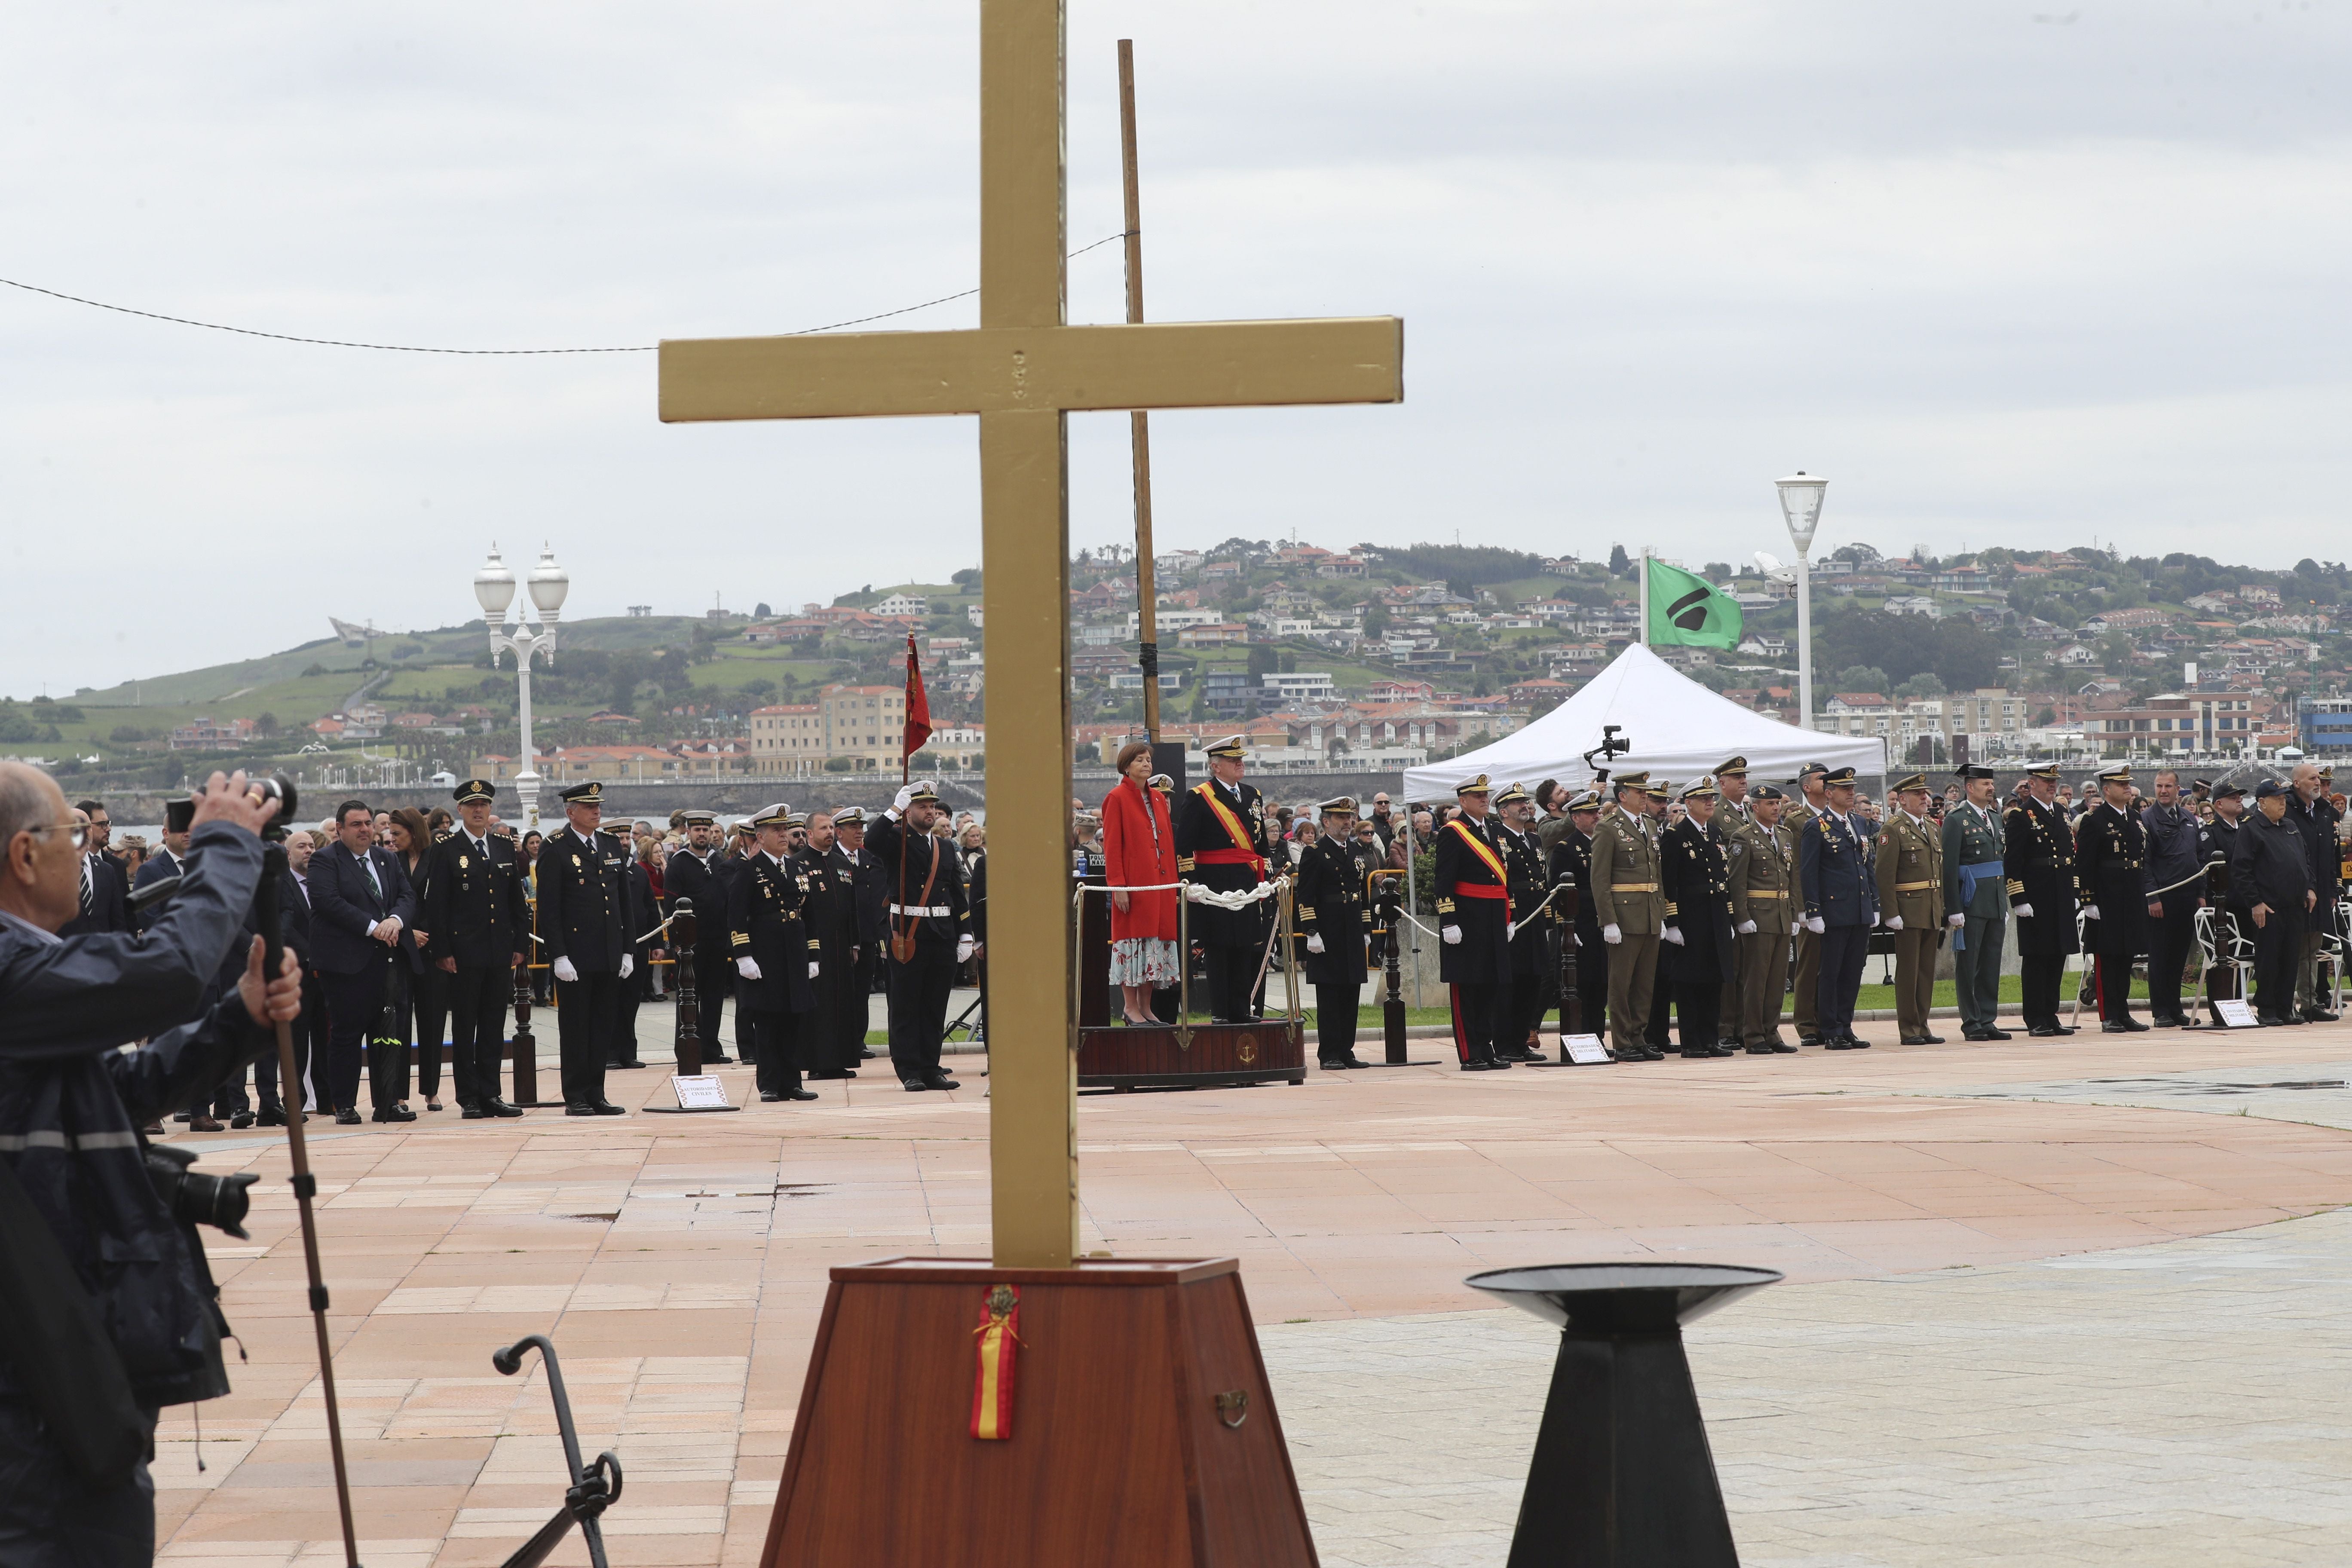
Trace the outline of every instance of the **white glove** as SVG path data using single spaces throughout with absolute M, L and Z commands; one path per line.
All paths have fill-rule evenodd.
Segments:
M 1874 928 L 1882 925 L 1882 916 L 1874 912 L 1871 919 L 1871 925 Z
M 970 961 L 978 946 L 975 937 L 966 934 L 959 938 L 956 952 L 956 962 L 960 963 Z
M 1308 936 L 1305 948 L 1309 953 L 1320 955 L 1327 950 L 1318 932 Z
M 914 791 L 911 783 L 901 787 L 895 795 L 891 810 L 894 816 L 903 814 L 910 805 Z
M 1675 945 L 1685 945 L 1685 938 L 1677 927 L 1670 925 L 1663 928 L 1662 934 L 1663 940 Z
M 553 961 L 552 973 L 558 981 L 569 984 L 577 983 L 579 979 L 578 972 L 568 957 L 559 957 Z
M 1947 919 L 1948 927 L 1957 930 L 1964 927 L 1967 917 L 1965 912 L 1949 915 Z
M 1825 933 L 1825 921 L 1821 915 L 1812 915 L 1805 917 L 1803 923 L 1808 930 L 1814 934 L 1821 935 Z
M 808 979 L 814 980 L 819 978 L 821 966 L 820 962 L 815 960 L 811 960 L 808 963 Z
M 1604 942 L 1612 945 L 1621 944 L 1622 940 L 1622 929 L 1614 923 L 1604 926 L 1601 932 Z
M 1457 925 L 1446 925 L 1442 930 L 1442 940 L 1448 945 L 1458 945 L 1463 940 L 1462 929 Z
M 634 967 L 634 959 L 632 954 L 624 953 L 619 960 L 618 977 L 625 980 L 631 976 Z
M 1904 922 L 1900 915 L 1885 917 L 1884 923 L 1887 930 L 1900 932 L 1904 928 Z
M 740 976 L 746 980 L 756 982 L 762 980 L 761 972 L 755 959 L 749 956 L 742 956 L 736 961 L 736 966 Z
M 1756 923 L 1752 919 L 1740 921 L 1736 929 L 1739 935 L 1754 934 L 1759 931 Z
M 2095 920 L 2101 918 L 2100 909 L 2095 905 L 2084 906 L 2084 912 L 2086 918 Z
M 2034 910 L 2030 903 L 2020 903 L 2012 907 L 2011 914 L 2022 918 L 2032 918 Z

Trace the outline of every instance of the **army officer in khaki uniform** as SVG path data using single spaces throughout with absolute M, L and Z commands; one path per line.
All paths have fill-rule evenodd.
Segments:
M 1797 1047 L 1782 1040 L 1780 1030 L 1793 921 L 1797 866 L 1794 833 L 1780 822 L 1787 796 L 1770 784 L 1758 786 L 1748 800 L 1747 820 L 1732 835 L 1740 848 L 1730 880 L 1738 956 L 1741 1016 L 1738 1025 L 1738 1036 L 1748 1054 L 1796 1053 Z
M 1929 793 L 1924 774 L 1915 773 L 1898 780 L 1893 789 L 1895 807 L 1881 827 L 1875 869 L 1884 926 L 1895 933 L 1895 989 L 1901 1044 L 1942 1044 L 1928 1029 L 1937 961 L 1944 925 L 1944 872 L 1941 831 L 1927 818 Z
M 1656 831 L 1650 811 L 1647 772 L 1625 775 L 1612 782 L 1614 803 L 1595 832 L 1590 865 L 1591 893 L 1602 942 L 1609 946 L 1609 1019 L 1613 1056 L 1620 1061 L 1663 1060 L 1663 1052 L 1645 1044 L 1664 910 Z

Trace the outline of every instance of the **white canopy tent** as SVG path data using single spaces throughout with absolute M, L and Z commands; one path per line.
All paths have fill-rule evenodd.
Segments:
M 1604 725 L 1616 724 L 1632 749 L 1607 764 L 1613 775 L 1643 769 L 1684 787 L 1735 754 L 1747 757 L 1754 782 L 1785 782 L 1808 762 L 1820 761 L 1832 769 L 1851 765 L 1866 779 L 1885 777 L 1885 744 L 1882 738 L 1842 736 L 1804 730 L 1762 716 L 1705 688 L 1671 668 L 1644 645 L 1633 644 L 1559 707 L 1514 733 L 1469 753 L 1405 771 L 1403 795 L 1408 801 L 1448 800 L 1458 783 L 1485 773 L 1497 788 L 1515 781 L 1529 788 L 1548 777 L 1577 789 L 1593 779 L 1582 754 L 1601 745 Z

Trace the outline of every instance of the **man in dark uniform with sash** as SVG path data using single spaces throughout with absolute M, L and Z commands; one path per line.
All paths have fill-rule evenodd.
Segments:
M 2006 889 L 2017 931 L 2023 1018 L 2031 1037 L 2052 1037 L 2073 1034 L 2074 1028 L 2057 1021 L 2065 956 L 2078 951 L 2074 904 L 2074 837 L 2055 802 L 2059 767 L 2052 763 L 2030 769 L 2023 782 L 2025 793 L 2012 801 L 2003 816 Z
M 931 831 L 940 808 L 933 785 L 925 779 L 901 787 L 891 808 L 871 826 L 868 845 L 882 865 L 888 890 L 888 1029 L 892 1065 L 907 1091 L 946 1090 L 961 1087 L 941 1070 L 941 1048 L 948 1001 L 957 970 L 976 952 L 952 845 Z M 900 953 L 911 942 L 911 954 Z
M 1516 782 L 1494 797 L 1495 813 L 1490 837 L 1503 856 L 1515 917 L 1510 936 L 1511 984 L 1507 1001 L 1495 1032 L 1496 1054 L 1500 1060 L 1531 1062 L 1543 1059 L 1535 1037 L 1545 1009 L 1544 978 L 1548 969 L 1556 981 L 1558 963 L 1549 938 L 1554 926 L 1551 906 L 1544 900 L 1548 886 L 1544 852 L 1533 827 L 1534 802 L 1526 790 Z
M 1441 980 L 1449 985 L 1454 1035 L 1462 1070 L 1485 1071 L 1509 1068 L 1511 1062 L 1498 1058 L 1495 1047 L 1500 1016 L 1507 1011 L 1512 977 L 1508 931 L 1512 910 L 1507 868 L 1494 840 L 1488 812 L 1491 788 L 1484 773 L 1456 787 L 1461 811 L 1435 833 L 1433 889 L 1441 930 Z
M 812 1100 L 819 1097 L 802 1087 L 794 1046 L 800 1027 L 815 1005 L 813 984 L 822 974 L 821 949 L 803 921 L 806 877 L 791 863 L 791 835 L 799 821 L 780 803 L 753 816 L 758 851 L 728 884 L 728 940 L 738 976 L 738 1041 L 756 1040 L 757 1080 L 761 1101 Z
M 1962 1037 L 1974 1041 L 1994 1041 L 2011 1037 L 1998 1026 L 2000 974 L 2009 905 L 2003 892 L 2005 829 L 1994 806 L 1995 782 L 1991 768 L 1968 763 L 1956 771 L 1966 795 L 1963 801 L 1947 810 L 1941 825 L 1946 921 L 1953 940 L 1956 1001 L 1962 1018 Z
M 432 846 L 418 918 L 427 937 L 425 958 L 448 975 L 453 1092 L 463 1119 L 509 1118 L 525 1114 L 499 1094 L 505 1026 L 515 967 L 523 963 L 530 946 L 530 917 L 515 843 L 488 832 L 495 788 L 488 781 L 471 778 L 454 791 L 461 826 Z
M 805 845 L 795 854 L 794 866 L 804 872 L 808 891 L 803 920 L 821 949 L 821 971 L 814 984 L 816 1006 L 804 1025 L 798 1056 L 809 1079 L 853 1078 L 862 1052 L 867 1012 L 866 995 L 856 989 L 858 977 L 856 893 L 850 866 L 838 853 L 832 815 L 812 811 L 807 819 Z
M 1174 833 L 1180 879 L 1214 891 L 1241 893 L 1265 883 L 1272 847 L 1258 791 L 1243 781 L 1245 754 L 1244 738 L 1237 734 L 1213 743 L 1205 751 L 1211 779 L 1186 792 L 1175 809 Z M 1273 900 L 1268 898 L 1234 910 L 1195 901 L 1188 913 L 1189 936 L 1205 951 L 1210 1012 L 1220 1022 L 1248 1022 L 1256 1016 L 1255 989 L 1273 919 Z
M 601 832 L 601 784 L 591 781 L 562 791 L 568 823 L 543 841 L 536 870 L 539 937 L 557 985 L 561 1078 L 567 1116 L 624 1115 L 604 1095 L 607 1037 L 618 1022 L 620 984 L 635 971 L 625 926 L 631 910 L 626 854 Z
M 2076 830 L 2074 867 L 2091 949 L 2095 955 L 2094 983 L 2104 1032 L 2143 1032 L 2149 1026 L 2132 1016 L 2129 997 L 2134 959 L 2143 950 L 2146 900 L 2146 827 L 2131 806 L 2133 785 L 2129 766 L 2119 766 L 2096 775 L 2103 799 L 2087 811 Z
M 1672 982 L 1680 1027 L 1680 1052 L 1686 1059 L 1732 1056 L 1734 1048 L 1721 1044 L 1718 1013 L 1725 983 L 1735 971 L 1734 925 L 1725 846 L 1712 821 L 1720 792 L 1705 779 L 1681 793 L 1686 816 L 1661 836 L 1661 890 L 1665 904 L 1660 964 Z
M 1304 974 L 1316 992 L 1318 1063 L 1326 1071 L 1370 1067 L 1354 1056 L 1360 996 L 1367 976 L 1366 941 L 1371 921 L 1362 868 L 1351 845 L 1355 801 L 1340 796 L 1319 805 L 1321 836 L 1302 853 L 1293 896 L 1297 927 L 1305 936 Z
M 715 816 L 709 811 L 691 810 L 681 813 L 687 846 L 671 856 L 665 869 L 664 890 L 674 910 L 681 899 L 692 901 L 698 935 L 692 957 L 697 984 L 697 1016 L 700 1062 L 706 1067 L 730 1063 L 719 1038 L 725 1000 L 732 989 L 734 971 L 729 953 L 726 892 L 720 879 L 725 866 Z
M 1831 1049 L 1869 1048 L 1853 1031 L 1853 1017 L 1871 931 L 1878 925 L 1879 909 L 1871 837 L 1854 810 L 1855 772 L 1845 766 L 1822 777 L 1823 808 L 1799 835 L 1800 871 L 1807 926 L 1821 942 L 1816 1018 L 1824 1047 Z

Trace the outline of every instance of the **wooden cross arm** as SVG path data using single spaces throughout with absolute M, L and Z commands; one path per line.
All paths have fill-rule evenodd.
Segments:
M 1031 409 L 1096 410 L 1402 402 L 1402 322 L 1393 317 L 1257 321 L 1125 324 L 664 341 L 659 347 L 659 416 L 663 422 L 974 414 Z

